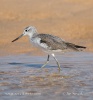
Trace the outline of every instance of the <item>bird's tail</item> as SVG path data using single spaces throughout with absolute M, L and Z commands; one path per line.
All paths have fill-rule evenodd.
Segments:
M 86 47 L 73 44 L 74 43 L 66 43 L 67 47 L 69 47 L 69 48 L 74 50 L 77 51 L 82 51 L 82 49 L 86 49 Z

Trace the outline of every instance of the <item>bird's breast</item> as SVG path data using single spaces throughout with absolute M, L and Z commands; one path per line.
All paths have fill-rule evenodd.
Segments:
M 43 49 L 47 49 L 48 47 L 49 46 L 45 43 L 42 43 L 41 40 L 41 38 L 34 38 L 30 39 L 30 42 L 35 46 Z

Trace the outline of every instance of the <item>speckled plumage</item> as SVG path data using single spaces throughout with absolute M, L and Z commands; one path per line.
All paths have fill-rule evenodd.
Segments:
M 77 48 L 84 48 L 86 47 L 76 45 L 71 43 L 69 43 L 56 36 L 55 36 L 48 34 L 36 34 L 33 38 L 32 36 L 32 40 L 38 39 L 39 40 L 39 44 L 37 45 L 41 46 L 41 44 L 46 44 L 47 46 L 48 47 L 44 49 L 51 50 L 64 50 L 62 51 L 69 49 L 77 51 L 80 50 Z
M 47 34 L 37 34 L 36 36 L 32 37 L 33 39 L 36 38 L 40 38 L 40 44 L 45 44 L 49 47 L 45 48 L 51 50 L 56 50 L 60 49 L 63 50 L 67 48 L 67 47 L 64 41 L 60 38 L 59 38 L 56 36 L 51 35 Z

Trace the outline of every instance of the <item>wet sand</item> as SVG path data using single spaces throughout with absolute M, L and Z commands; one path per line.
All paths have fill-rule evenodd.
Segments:
M 51 58 L 50 62 L 46 67 L 42 69 L 40 68 L 45 61 L 46 60 L 46 56 L 30 56 L 26 54 L 14 56 L 9 56 L 0 58 L 0 99 L 5 100 L 7 97 L 7 100 L 8 100 L 16 98 L 18 100 L 22 99 L 25 100 L 25 99 L 28 100 L 31 98 L 33 98 L 33 100 L 48 100 L 46 99 L 53 100 L 63 100 L 61 99 L 70 100 L 76 100 L 80 99 L 85 100 L 92 100 L 93 98 L 93 54 L 84 52 L 85 53 L 79 52 L 81 53 L 69 53 L 65 54 L 62 56 L 57 56 L 58 59 L 61 65 L 61 72 L 59 73 L 55 62 L 53 58 Z

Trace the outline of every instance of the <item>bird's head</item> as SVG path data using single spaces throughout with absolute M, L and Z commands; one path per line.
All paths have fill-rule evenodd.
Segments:
M 29 26 L 25 28 L 23 32 L 23 34 L 22 34 L 18 37 L 11 42 L 13 42 L 19 39 L 23 36 L 27 35 L 31 38 L 36 32 L 37 34 L 37 32 L 36 28 L 32 26 Z

